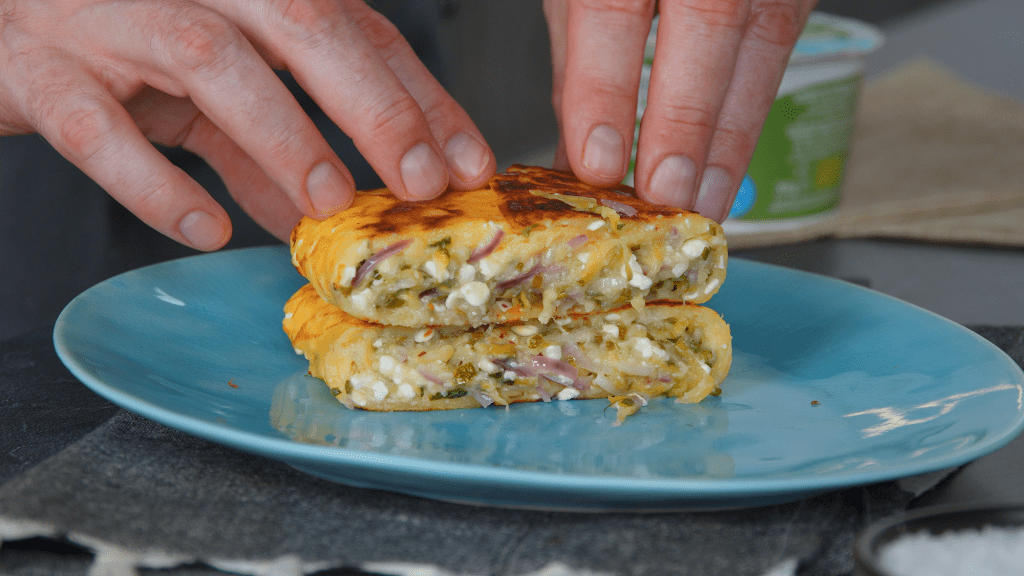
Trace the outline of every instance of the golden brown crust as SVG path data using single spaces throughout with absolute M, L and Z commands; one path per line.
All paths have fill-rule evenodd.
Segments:
M 720 225 L 691 211 L 647 204 L 628 187 L 597 188 L 577 180 L 570 173 L 516 165 L 493 178 L 486 189 L 450 192 L 428 203 L 399 201 L 385 189 L 358 193 L 352 208 L 322 222 L 305 218 L 293 230 L 291 245 L 294 265 L 325 300 L 360 318 L 397 325 L 472 325 L 614 308 L 620 302 L 670 297 L 698 303 L 708 300 L 724 281 L 727 253 L 725 240 Z M 393 247 L 397 251 L 381 259 L 387 265 L 373 269 L 374 278 L 360 273 L 365 264 Z M 542 287 L 524 286 L 514 280 L 533 269 Z M 490 243 L 490 256 L 483 259 L 470 257 Z M 651 282 L 633 277 L 640 271 L 650 275 Z M 449 302 L 446 297 L 461 290 L 468 291 Z M 432 294 L 433 302 L 420 301 L 421 294 Z M 545 286 L 554 293 L 543 294 Z

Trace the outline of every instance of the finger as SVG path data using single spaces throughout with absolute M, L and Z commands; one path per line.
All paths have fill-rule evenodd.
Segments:
M 412 48 L 391 23 L 361 2 L 353 13 L 364 35 L 380 54 L 423 111 L 434 137 L 441 145 L 448 165 L 451 186 L 462 189 L 471 189 L 484 185 L 494 173 L 496 165 L 494 155 L 468 114 L 447 92 L 419 59 Z
M 611 184 L 619 181 L 625 176 L 634 133 L 637 97 L 645 45 L 654 9 L 653 1 L 580 0 L 569 5 L 567 16 L 567 40 L 565 70 L 560 107 L 568 162 L 578 177 L 594 184 Z
M 181 147 L 199 155 L 218 173 L 230 194 L 244 211 L 265 229 L 282 241 L 287 241 L 293 228 L 302 215 L 285 192 L 261 170 L 257 163 L 215 125 L 204 116 L 189 99 L 174 97 L 152 89 L 146 89 L 124 104 L 145 136 L 151 141 L 170 147 Z
M 694 209 L 707 217 L 720 221 L 725 219 L 754 152 L 762 127 L 774 101 L 792 48 L 799 36 L 809 13 L 790 3 L 756 2 L 752 8 L 736 64 L 735 71 L 719 115 L 707 160 L 703 181 L 699 187 Z
M 68 54 L 35 51 L 17 58 L 18 76 L 29 79 L 23 87 L 24 114 L 38 131 L 54 148 L 147 224 L 175 240 L 200 250 L 213 250 L 225 245 L 231 234 L 231 224 L 225 211 L 194 181 L 173 165 L 146 140 L 123 107 L 91 76 L 82 72 Z
M 562 126 L 562 103 L 567 45 L 568 7 L 567 0 L 545 0 L 543 7 L 549 33 L 551 52 L 553 86 L 552 91 L 552 102 L 559 134 L 552 167 L 561 170 L 570 170 Z
M 646 108 L 641 121 L 635 179 L 640 196 L 655 203 L 685 208 L 692 208 L 720 110 L 730 83 L 748 12 L 747 0 L 682 0 L 661 3 L 656 46 Z
M 228 0 L 204 0 L 242 27 L 248 35 L 284 61 L 296 79 L 332 120 L 347 134 L 387 186 L 399 197 L 405 199 L 423 199 L 437 196 L 448 186 L 449 175 L 443 152 L 419 104 L 408 91 L 376 47 L 367 40 L 359 21 L 368 9 L 362 1 L 349 2 L 333 0 L 299 0 L 271 3 L 269 10 L 254 10 L 250 4 Z M 375 23 L 381 31 L 391 31 L 386 23 Z M 401 38 L 394 30 L 392 39 Z
M 217 12 L 195 4 L 153 0 L 128 4 L 127 16 L 131 21 L 146 22 L 144 26 L 126 27 L 123 34 L 113 40 L 120 51 L 141 64 L 145 82 L 172 95 L 189 97 L 203 113 L 254 160 L 304 214 L 321 218 L 346 208 L 353 201 L 354 185 L 350 174 L 290 92 L 237 28 Z

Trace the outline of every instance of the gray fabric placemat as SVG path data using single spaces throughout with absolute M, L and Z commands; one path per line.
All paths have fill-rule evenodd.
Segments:
M 337 485 L 297 472 L 283 464 L 228 449 L 165 427 L 125 411 L 67 449 L 0 488 L 0 518 L 30 520 L 81 542 L 114 544 L 133 553 L 138 564 L 202 561 L 216 566 L 239 561 L 268 561 L 291 554 L 314 566 L 361 566 L 371 563 L 400 562 L 436 566 L 456 574 L 517 575 L 534 572 L 555 561 L 574 568 L 612 574 L 760 574 L 788 558 L 806 559 L 809 574 L 841 574 L 849 569 L 851 540 L 865 523 L 904 508 L 912 496 L 891 483 L 830 493 L 791 504 L 723 512 L 660 514 L 582 514 L 510 510 L 449 504 L 389 493 Z
M 793 503 L 732 511 L 651 514 L 598 514 L 524 511 L 458 505 L 334 484 L 298 472 L 283 464 L 246 454 L 169 429 L 124 410 L 79 441 L 0 486 L 0 539 L 13 540 L 35 536 L 63 536 L 98 551 L 91 573 L 129 573 L 137 566 L 192 566 L 181 574 L 197 574 L 196 563 L 251 574 L 306 574 L 339 567 L 361 568 L 379 573 L 428 574 L 482 575 L 569 574 L 761 575 L 788 561 L 799 575 L 845 575 L 852 570 L 852 541 L 866 524 L 905 509 L 915 495 L 891 482 L 827 493 Z M 1024 357 L 1024 329 L 978 329 L 1021 362 Z

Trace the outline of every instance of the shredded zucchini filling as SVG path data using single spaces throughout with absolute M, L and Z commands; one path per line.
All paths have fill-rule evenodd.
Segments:
M 713 227 L 709 239 L 699 238 L 671 241 L 681 235 L 673 227 L 666 242 L 652 241 L 648 234 L 639 233 L 615 242 L 595 242 L 584 234 L 539 250 L 525 260 L 510 251 L 495 250 L 505 233 L 499 229 L 486 243 L 472 252 L 463 247 L 456 254 L 449 236 L 428 245 L 425 259 L 419 250 L 414 258 L 406 258 L 404 247 L 409 243 L 397 243 L 364 259 L 352 274 L 342 274 L 343 282 L 332 288 L 351 303 L 354 313 L 367 313 L 376 309 L 385 321 L 405 314 L 412 319 L 430 317 L 438 323 L 478 325 L 486 321 L 493 306 L 504 312 L 514 309 L 524 312 L 521 316 L 538 318 L 543 322 L 570 314 L 612 309 L 631 303 L 640 308 L 645 300 L 665 299 L 694 301 L 715 292 L 719 283 L 711 275 L 725 266 L 724 258 L 711 247 L 724 242 Z M 601 228 L 608 223 L 603 220 L 594 220 Z
M 351 363 L 348 374 L 336 374 L 335 382 L 345 381 L 344 387 L 334 387 L 331 392 L 350 407 L 376 406 L 386 408 L 389 402 L 417 405 L 427 410 L 433 402 L 470 396 L 482 406 L 522 401 L 602 397 L 644 398 L 665 395 L 693 403 L 716 391 L 710 373 L 719 356 L 713 344 L 705 342 L 703 333 L 675 317 L 662 314 L 638 323 L 636 311 L 626 309 L 620 312 L 561 320 L 545 324 L 496 325 L 474 330 L 459 328 L 392 329 L 368 332 L 366 338 L 347 343 L 347 353 L 366 361 Z

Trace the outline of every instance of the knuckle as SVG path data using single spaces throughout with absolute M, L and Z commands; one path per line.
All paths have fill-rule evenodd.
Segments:
M 371 106 L 366 116 L 367 132 L 375 137 L 379 137 L 385 134 L 409 132 L 405 128 L 410 125 L 410 119 L 421 113 L 420 108 L 411 97 L 400 97 L 380 100 Z
M 717 112 L 709 108 L 686 102 L 666 102 L 656 108 L 657 114 L 676 130 L 682 129 L 687 133 L 695 133 L 709 135 L 713 131 L 717 118 Z
M 107 140 L 106 136 L 113 132 L 115 121 L 102 102 L 85 92 L 63 83 L 51 83 L 39 87 L 37 102 L 31 114 L 33 123 L 48 134 L 70 159 L 77 162 L 86 162 L 102 150 Z
M 802 20 L 796 7 L 789 1 L 767 1 L 758 3 L 752 8 L 748 25 L 748 33 L 765 43 L 787 49 L 796 43 L 802 31 Z
M 600 12 L 606 12 L 619 13 L 633 15 L 640 15 L 650 13 L 653 4 L 651 0 L 582 0 L 580 3 L 584 9 Z
M 274 14 L 280 29 L 292 40 L 302 42 L 307 42 L 311 39 L 325 36 L 329 34 L 329 30 L 333 28 L 340 10 L 336 2 L 329 0 L 271 0 L 268 4 L 271 13 Z
M 96 105 L 80 104 L 67 112 L 59 122 L 57 128 L 58 136 L 67 148 L 77 156 L 86 157 L 93 155 L 99 147 L 97 144 L 100 140 L 103 134 L 107 133 L 109 123 L 105 121 L 103 112 Z
M 733 28 L 742 28 L 746 23 L 749 13 L 749 0 L 696 0 L 692 4 L 695 14 L 695 19 L 714 27 Z
M 197 72 L 207 70 L 215 73 L 225 68 L 230 63 L 235 53 L 234 49 L 241 40 L 240 34 L 231 24 L 212 13 L 197 7 L 186 7 L 176 11 L 163 34 L 163 46 L 166 57 L 173 68 L 187 72 Z
M 296 130 L 294 126 L 286 125 L 268 129 L 264 128 L 262 136 L 262 147 L 267 155 L 273 162 L 288 165 L 293 163 L 302 164 L 302 159 L 309 151 L 310 146 L 308 144 L 313 135 L 305 130 Z
M 722 121 L 716 128 L 714 134 L 714 144 L 717 150 L 726 150 L 745 154 L 749 151 L 752 151 L 756 144 L 760 133 L 759 130 L 725 121 Z

